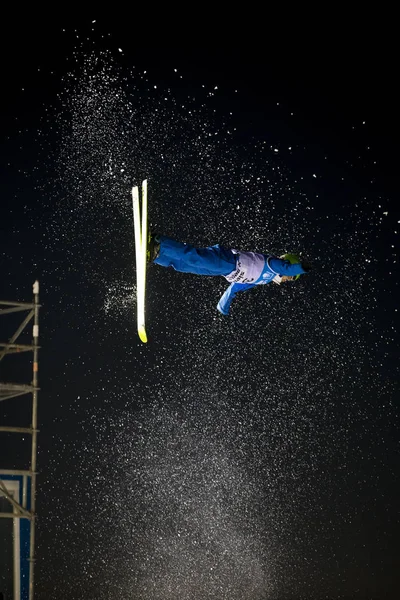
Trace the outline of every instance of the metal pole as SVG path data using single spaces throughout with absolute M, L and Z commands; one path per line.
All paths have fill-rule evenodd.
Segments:
M 27 483 L 28 483 L 26 474 L 23 477 L 23 498 L 22 505 L 24 509 L 27 509 L 27 497 L 28 499 L 27 492 L 28 488 Z
M 17 352 L 33 351 L 33 346 L 31 345 L 17 344 L 12 344 L 0 343 L 0 348 L 7 347 L 8 349 L 8 354 Z
M 12 469 L 0 469 L 0 476 L 3 475 L 18 475 L 25 476 L 23 475 L 31 476 L 31 474 L 32 474 L 30 470 Z
M 0 306 L 24 307 L 24 310 L 30 308 L 34 308 L 34 303 L 27 303 L 12 301 L 0 301 Z
M 36 280 L 33 286 L 34 302 L 33 348 L 33 379 L 32 384 L 33 388 L 32 395 L 32 443 L 31 466 L 32 475 L 31 476 L 31 504 L 30 509 L 31 513 L 30 528 L 30 560 L 29 593 L 29 600 L 33 600 L 34 596 L 34 576 L 35 554 L 35 526 L 36 514 L 35 510 L 36 504 L 36 468 L 37 446 L 37 415 L 38 393 L 38 360 L 39 348 L 38 344 L 39 338 L 39 282 Z
M 0 432 L 7 432 L 32 434 L 32 429 L 30 428 L 19 427 L 5 426 L 0 426 Z

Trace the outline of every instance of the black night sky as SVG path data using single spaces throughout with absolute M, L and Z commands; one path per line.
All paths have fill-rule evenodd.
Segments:
M 39 453 L 36 595 L 37 600 L 244 600 L 397 599 L 399 587 L 399 405 L 398 266 L 400 215 L 398 208 L 398 83 L 394 37 L 376 21 L 339 24 L 322 20 L 315 32 L 278 20 L 228 18 L 225 24 L 192 16 L 185 24 L 122 14 L 99 18 L 7 18 L 3 23 L 2 53 L 0 299 L 30 301 L 33 280 L 41 280 Z M 137 338 L 131 186 L 149 181 L 149 221 L 158 232 L 202 246 L 216 244 L 266 253 L 302 252 L 313 265 L 312 273 L 290 286 L 261 286 L 236 298 L 228 318 L 215 309 L 226 280 L 185 275 L 150 265 L 148 271 L 147 329 L 150 342 L 145 346 Z M 0 467 L 16 468 L 26 460 L 26 448 L 3 439 Z M 1 420 L 14 425 L 22 412 L 17 400 L 0 405 Z M 9 356 L 1 364 L 0 380 L 18 375 Z

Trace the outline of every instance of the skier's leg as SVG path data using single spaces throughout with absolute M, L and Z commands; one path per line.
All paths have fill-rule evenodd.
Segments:
M 160 250 L 158 255 L 154 262 L 165 267 L 173 267 L 176 271 L 187 272 L 202 275 L 227 275 L 235 269 L 236 263 L 235 254 L 229 249 L 218 245 L 205 248 L 196 248 L 189 244 L 185 244 L 163 236 L 159 236 L 160 244 Z

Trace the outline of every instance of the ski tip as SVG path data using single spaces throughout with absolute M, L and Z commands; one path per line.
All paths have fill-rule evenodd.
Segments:
M 145 330 L 144 327 L 140 327 L 138 331 L 140 340 L 144 343 L 147 343 L 148 339 L 147 340 L 147 335 Z

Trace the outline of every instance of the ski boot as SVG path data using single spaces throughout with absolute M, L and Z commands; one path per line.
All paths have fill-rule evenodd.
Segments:
M 146 251 L 147 262 L 152 262 L 158 256 L 160 248 L 160 243 L 159 236 L 150 231 L 149 231 L 148 235 L 147 252 Z

